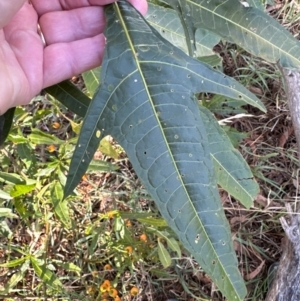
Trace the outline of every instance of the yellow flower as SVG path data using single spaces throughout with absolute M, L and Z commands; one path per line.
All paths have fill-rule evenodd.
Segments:
M 128 247 L 125 247 L 125 250 L 129 255 L 132 254 L 133 250 L 134 249 L 130 246 L 126 246 Z
M 113 269 L 112 268 L 110 264 L 105 264 L 103 268 L 105 271 L 109 271 Z
M 59 122 L 54 122 L 52 125 L 53 128 L 55 129 L 59 129 L 61 125 L 60 124 Z
M 118 291 L 114 288 L 110 288 L 109 292 L 109 296 L 114 298 L 118 296 Z
M 131 296 L 137 296 L 139 292 L 139 289 L 138 288 L 134 286 L 134 287 L 131 288 L 130 292 Z
M 111 286 L 111 284 L 109 280 L 105 280 L 101 285 L 100 287 L 100 291 L 102 292 L 106 292 L 110 290 Z
M 51 153 L 55 151 L 56 149 L 57 148 L 53 145 L 49 145 L 47 148 L 47 150 Z
M 147 236 L 144 232 L 143 234 L 141 234 L 139 238 L 140 238 L 141 241 L 147 242 Z

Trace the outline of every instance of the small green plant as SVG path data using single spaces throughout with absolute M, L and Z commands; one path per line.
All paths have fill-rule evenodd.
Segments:
M 219 102 L 220 107 L 243 110 L 242 106 L 248 104 L 265 111 L 264 104 L 240 84 L 217 70 L 221 59 L 212 53 L 211 48 L 222 38 L 271 63 L 278 63 L 285 68 L 298 68 L 300 63 L 300 46 L 297 40 L 263 11 L 264 7 L 260 1 L 248 1 L 249 7 L 244 6 L 237 0 L 221 1 L 213 0 L 169 0 L 159 1 L 160 5 L 150 3 L 147 21 L 126 1 L 122 0 L 106 8 L 107 25 L 106 32 L 107 44 L 100 77 L 93 77 L 95 71 L 85 74 L 85 82 L 92 100 L 69 82 L 63 82 L 46 90 L 76 114 L 84 119 L 66 180 L 63 171 L 68 168 L 68 163 L 62 165 L 64 154 L 47 169 L 49 173 L 54 171 L 61 175 L 61 179 L 48 184 L 53 200 L 54 211 L 68 228 L 71 222 L 67 212 L 67 199 L 71 200 L 73 191 L 86 171 L 101 140 L 107 135 L 113 136 L 125 150 L 137 174 L 155 201 L 161 213 L 184 247 L 189 250 L 202 267 L 210 276 L 228 300 L 243 300 L 246 294 L 246 287 L 239 273 L 228 224 L 222 208 L 217 187 L 217 183 L 249 209 L 258 187 L 248 166 L 242 157 L 234 148 L 226 133 L 213 116 L 213 107 L 204 99 L 200 105 L 197 97 L 199 93 L 211 93 L 219 95 L 211 103 Z M 149 227 L 158 238 L 158 257 L 165 267 L 170 264 L 169 250 L 174 251 L 180 256 L 180 249 L 173 236 Z M 43 135 L 43 143 L 62 144 L 59 140 L 52 141 L 48 135 Z M 117 230 L 123 229 L 122 219 L 118 218 Z M 10 126 L 11 118 L 7 117 L 4 129 Z M 25 189 L 34 189 L 35 183 Z M 31 132 L 42 137 L 41 132 Z M 16 188 L 17 195 L 22 186 Z

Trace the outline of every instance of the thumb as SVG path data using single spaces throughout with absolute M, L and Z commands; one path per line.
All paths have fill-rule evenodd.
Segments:
M 1 29 L 6 25 L 9 23 L 9 22 L 18 11 L 23 5 L 27 0 L 0 0 L 0 29 Z

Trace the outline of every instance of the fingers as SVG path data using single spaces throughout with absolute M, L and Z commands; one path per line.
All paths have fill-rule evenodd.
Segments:
M 18 11 L 26 1 L 27 0 L 13 0 L 15 1 L 9 0 L 11 1 L 5 0 L 0 0 L 0 10 L 1 14 L 0 23 L 0 29 L 4 27 L 12 18 Z
M 47 87 L 69 78 L 75 75 L 99 66 L 101 64 L 104 52 L 105 44 L 105 37 L 101 34 L 94 37 L 80 40 L 68 43 L 58 43 L 47 46 L 44 50 L 44 80 L 43 87 Z
M 103 32 L 105 26 L 105 22 L 104 11 L 102 7 L 85 7 L 83 8 L 75 9 L 68 11 L 60 11 L 49 13 L 44 14 L 40 19 L 39 23 L 40 25 L 47 44 L 49 45 L 54 43 L 69 42 L 87 38 L 92 37 L 98 35 Z
M 17 62 L 5 61 L 8 68 L 15 65 L 15 66 L 19 65 L 26 76 L 32 87 L 39 87 L 35 89 L 41 89 L 40 78 L 42 78 L 43 44 L 37 32 L 37 15 L 31 4 L 25 3 L 12 20 L 3 30 L 6 42 L 7 42 L 14 55 L 7 55 L 7 57 L 14 57 Z
M 52 1 L 31 0 L 31 2 L 40 16 L 46 13 L 55 11 L 64 10 L 69 10 L 83 7 L 92 6 L 103 6 L 115 2 L 114 0 L 88 0 L 90 1 L 84 0 L 50 0 Z M 144 15 L 147 11 L 148 4 L 146 0 L 128 0 L 134 6 Z M 1 1 L 9 1 L 7 0 L 0 0 Z
M 39 15 L 45 14 L 45 13 L 54 11 L 63 10 L 69 10 L 82 7 L 93 6 L 102 6 L 115 2 L 115 0 L 88 0 L 90 1 L 84 0 L 50 0 L 52 1 L 31 0 L 32 3 L 36 9 Z M 1 0 L 4 1 L 6 0 Z

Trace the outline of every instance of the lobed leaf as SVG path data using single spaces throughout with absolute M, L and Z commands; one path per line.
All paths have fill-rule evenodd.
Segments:
M 199 112 L 198 101 L 193 95 L 198 92 L 208 92 L 222 94 L 228 97 L 242 100 L 263 110 L 263 106 L 258 99 L 237 82 L 208 66 L 190 57 L 165 40 L 125 1 L 120 1 L 106 9 L 107 25 L 105 33 L 108 40 L 102 67 L 101 85 L 94 97 L 88 110 L 70 167 L 67 183 L 65 187 L 65 197 L 71 193 L 86 170 L 103 136 L 112 135 L 125 150 L 138 175 L 155 201 L 162 214 L 179 237 L 181 241 L 213 279 L 223 293 L 231 300 L 240 300 L 246 295 L 243 281 L 239 274 L 232 244 L 230 230 L 220 202 L 204 123 Z

